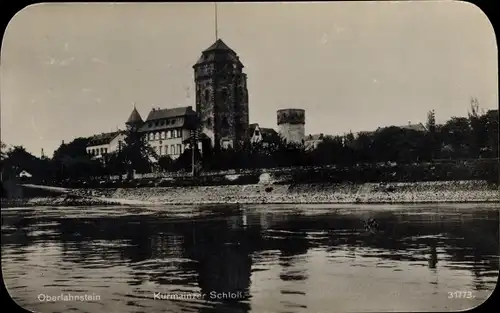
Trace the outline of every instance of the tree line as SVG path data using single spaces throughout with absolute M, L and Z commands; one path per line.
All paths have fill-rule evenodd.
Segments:
M 380 128 L 372 132 L 339 136 L 325 136 L 315 149 L 309 149 L 303 145 L 289 144 L 278 138 L 258 144 L 244 143 L 241 148 L 214 151 L 209 143 L 202 141 L 202 149 L 200 153 L 196 148 L 194 160 L 198 171 L 216 171 L 230 169 L 246 169 L 309 166 L 337 165 L 350 167 L 362 164 L 398 164 L 435 163 L 461 160 L 498 159 L 499 123 L 498 110 L 482 111 L 476 100 L 472 99 L 468 117 L 453 117 L 443 124 L 436 124 L 434 111 L 429 111 L 424 131 L 392 126 Z M 121 150 L 104 155 L 103 160 L 95 160 L 85 151 L 90 138 L 77 138 L 71 142 L 60 146 L 54 153 L 52 158 L 44 157 L 39 158 L 29 153 L 21 146 L 8 147 L 2 142 L 1 162 L 3 179 L 17 175 L 21 170 L 25 170 L 38 180 L 48 181 L 85 180 L 111 175 L 142 173 L 161 171 L 177 172 L 191 170 L 192 162 L 192 151 L 188 147 L 175 161 L 167 156 L 158 156 L 152 148 L 134 130 L 128 130 Z

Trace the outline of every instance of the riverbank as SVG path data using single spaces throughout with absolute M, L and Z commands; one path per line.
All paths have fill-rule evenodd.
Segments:
M 288 184 L 284 185 L 262 184 L 223 186 L 144 187 L 138 188 L 71 189 L 68 193 L 53 197 L 40 197 L 21 199 L 8 203 L 2 200 L 2 206 L 24 206 L 43 205 L 50 206 L 125 205 L 190 205 L 228 203 L 251 204 L 297 204 L 301 203 L 318 204 L 351 204 L 355 203 L 372 204 L 434 203 L 491 203 L 500 202 L 500 192 L 498 187 L 482 181 L 450 181 L 446 182 L 422 182 L 379 184 L 372 183 L 358 184 Z

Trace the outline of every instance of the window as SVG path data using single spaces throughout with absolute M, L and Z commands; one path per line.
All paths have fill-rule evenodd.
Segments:
M 161 157 L 162 153 L 162 146 L 159 146 L 159 154 Z
M 104 148 L 101 148 L 101 154 L 104 154 Z
M 149 133 L 149 139 L 151 142 L 154 138 L 154 134 L 153 133 Z
M 260 132 L 258 130 L 254 130 L 256 131 L 254 132 L 255 136 L 260 136 Z
M 178 154 L 182 154 L 182 145 L 181 144 L 177 144 L 177 152 Z
M 158 140 L 160 139 L 160 133 L 158 132 L 156 133 L 155 134 L 155 139 Z
M 161 139 L 165 139 L 165 133 L 163 130 L 161 133 Z
M 164 151 L 165 149 L 165 155 L 169 154 L 168 153 L 168 145 L 165 145 L 164 149 L 165 147 Z
M 170 153 L 173 154 L 175 154 L 175 145 L 171 145 L 170 149 Z
M 179 137 L 179 139 L 182 135 L 181 129 L 177 129 L 177 137 Z
M 107 154 L 108 150 L 107 148 L 104 148 L 104 153 Z
M 160 125 L 164 125 L 165 124 L 165 120 L 161 120 L 160 123 Z
M 169 139 L 171 138 L 171 132 L 169 129 L 166 134 L 166 138 Z
M 208 89 L 207 88 L 204 92 L 204 99 L 206 103 L 209 102 L 210 98 L 210 93 Z

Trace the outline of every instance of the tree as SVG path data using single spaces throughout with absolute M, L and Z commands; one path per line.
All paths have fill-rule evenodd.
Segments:
M 173 168 L 174 161 L 170 156 L 166 155 L 165 156 L 161 156 L 158 160 L 158 164 L 160 168 L 164 171 L 171 171 L 175 168 Z
M 436 132 L 437 128 L 436 127 L 435 114 L 434 110 L 428 111 L 427 118 L 426 126 L 427 130 L 426 137 L 427 142 L 426 149 L 429 153 L 430 155 L 430 159 L 434 159 L 436 154 L 437 146 L 437 142 Z
M 53 156 L 53 160 L 58 160 L 65 156 L 68 157 L 80 157 L 88 155 L 86 149 L 89 142 L 89 138 L 79 137 L 67 144 L 62 144 L 54 151 Z
M 133 176 L 133 172 L 135 171 L 139 173 L 145 173 L 150 171 L 154 162 L 154 159 L 158 160 L 158 156 L 154 150 L 146 141 L 140 132 L 134 128 L 129 128 L 125 133 L 124 143 L 119 152 L 118 153 L 122 155 L 117 159 L 122 161 L 124 166 L 127 170 L 127 175 L 130 180 Z
M 440 137 L 442 146 L 450 145 L 453 151 L 452 158 L 465 158 L 469 156 L 469 148 L 470 144 L 471 130 L 468 118 L 462 117 L 453 117 L 445 123 L 440 129 Z
M 15 146 L 5 152 L 4 158 L 2 161 L 2 169 L 6 178 L 13 178 L 17 176 L 20 172 L 24 170 L 28 172 L 32 175 L 34 180 L 42 180 L 48 177 L 50 173 L 50 162 L 46 159 L 40 159 L 28 152 L 26 150 L 23 146 Z
M 488 132 L 487 127 L 487 117 L 483 110 L 480 109 L 478 100 L 475 98 L 471 98 L 471 106 L 468 115 L 471 130 L 470 128 L 471 133 L 469 138 L 470 156 L 471 157 L 475 158 L 480 156 L 481 152 L 487 145 Z

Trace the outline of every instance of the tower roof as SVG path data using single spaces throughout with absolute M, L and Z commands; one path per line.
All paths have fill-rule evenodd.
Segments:
M 223 59 L 236 63 L 241 67 L 243 67 L 243 65 L 240 61 L 235 51 L 228 47 L 221 39 L 217 39 L 215 43 L 203 51 L 201 56 L 193 67 L 195 67 L 203 63 L 212 62 Z
M 136 108 L 134 105 L 134 108 L 131 114 L 126 123 L 126 124 L 130 124 L 143 123 L 143 120 Z
M 208 48 L 203 51 L 203 52 L 218 51 L 226 51 L 235 53 L 234 52 L 234 51 L 225 44 L 222 40 L 223 39 L 217 39 L 215 43 L 213 44 Z

